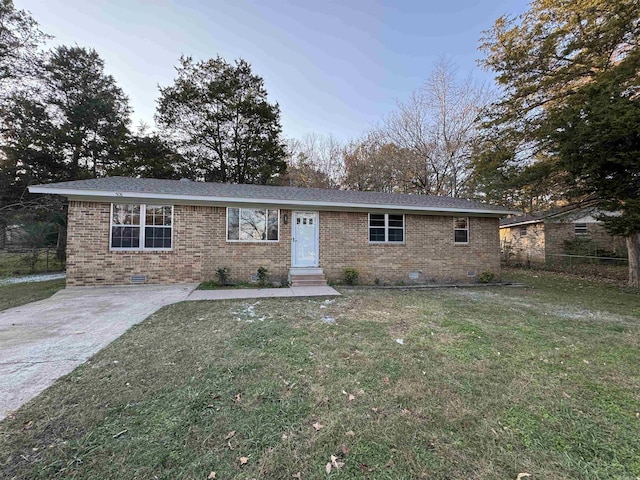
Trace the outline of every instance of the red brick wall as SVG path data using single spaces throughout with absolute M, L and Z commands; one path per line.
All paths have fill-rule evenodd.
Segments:
M 291 262 L 291 224 L 284 225 L 283 218 L 285 213 L 291 218 L 291 210 L 280 210 L 280 241 L 276 243 L 226 243 L 226 211 L 225 207 L 174 205 L 173 250 L 168 252 L 121 252 L 109 250 L 110 203 L 71 201 L 69 207 L 67 262 L 67 282 L 70 286 L 129 284 L 131 275 L 147 275 L 147 283 L 184 283 L 215 279 L 216 268 L 229 267 L 232 280 L 248 281 L 261 265 L 269 269 L 272 279 L 286 279 Z M 384 282 L 409 282 L 409 272 L 419 272 L 421 281 L 472 281 L 469 272 L 500 271 L 498 220 L 493 218 L 470 217 L 469 245 L 453 245 L 453 219 L 447 216 L 405 215 L 405 244 L 368 244 L 368 213 L 344 212 L 320 212 L 320 264 L 329 280 L 339 280 L 345 267 L 358 268 L 364 283 L 372 283 L 377 278 Z

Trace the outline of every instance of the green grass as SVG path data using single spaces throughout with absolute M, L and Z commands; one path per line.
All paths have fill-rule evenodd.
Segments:
M 38 255 L 33 270 L 32 268 L 30 255 L 25 253 L 18 253 L 0 252 L 0 278 L 24 275 L 34 273 L 55 272 L 64 271 L 64 264 L 57 260 L 55 250 L 50 250 L 49 254 L 48 269 L 47 264 L 46 251 L 40 251 Z
M 328 478 L 325 469 L 332 455 L 343 465 L 328 476 L 349 479 L 441 479 L 458 478 L 515 479 L 519 473 L 532 473 L 534 479 L 633 478 L 640 476 L 640 372 L 639 368 L 640 293 L 540 273 L 530 276 L 525 273 L 517 277 L 535 288 L 501 288 L 413 291 L 347 290 L 335 300 L 297 298 L 183 303 L 166 307 L 133 329 L 0 424 L 0 475 L 9 478 L 116 478 L 205 479 L 214 470 L 217 478 L 264 479 Z
M 61 289 L 65 288 L 65 279 L 54 280 L 39 282 L 20 283 L 10 285 L 0 286 L 0 311 L 36 301 L 49 297 Z

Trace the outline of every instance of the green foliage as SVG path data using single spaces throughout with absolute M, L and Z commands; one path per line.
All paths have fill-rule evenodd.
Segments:
M 215 273 L 217 280 L 220 285 L 225 285 L 229 283 L 230 277 L 230 272 L 228 268 L 226 267 L 220 267 L 216 269 L 216 273 Z
M 491 108 L 484 119 L 486 138 L 481 148 L 489 158 L 496 151 L 507 154 L 497 156 L 500 165 L 480 164 L 477 173 L 484 193 L 490 195 L 494 189 L 508 189 L 507 197 L 515 197 L 514 205 L 527 208 L 526 197 L 530 197 L 530 206 L 542 208 L 562 197 L 572 182 L 558 163 L 555 154 L 547 149 L 545 128 L 551 111 L 571 104 L 574 97 L 601 74 L 615 68 L 636 49 L 640 41 L 640 31 L 637 27 L 639 14 L 637 0 L 590 0 L 586 2 L 550 2 L 546 0 L 534 0 L 525 13 L 517 17 L 501 16 L 484 36 L 481 49 L 484 53 L 483 66 L 495 73 L 497 82 L 503 87 L 503 95 Z M 500 176 L 501 172 L 507 175 L 507 181 Z
M 262 266 L 257 269 L 257 282 L 260 287 L 264 287 L 269 285 L 270 283 L 270 276 L 269 272 L 267 268 Z
M 252 73 L 250 64 L 240 58 L 232 65 L 220 57 L 195 63 L 191 57 L 182 56 L 177 69 L 177 76 L 173 85 L 161 88 L 156 117 L 157 123 L 167 137 L 171 138 L 181 154 L 191 162 L 195 177 L 210 181 L 265 184 L 278 182 L 278 178 L 286 169 L 284 145 L 281 140 L 280 110 L 278 105 L 268 103 L 263 79 Z
M 108 174 L 111 175 L 163 179 L 169 179 L 194 178 L 188 169 L 184 158 L 173 149 L 157 134 L 148 134 L 144 129 L 137 134 L 130 135 L 124 147 L 123 156 L 120 162 L 110 166 Z
M 359 271 L 354 268 L 348 267 L 343 269 L 343 274 L 342 279 L 344 284 L 349 285 L 354 285 L 358 284 L 360 276 Z
M 495 282 L 497 280 L 497 276 L 494 272 L 490 271 L 483 271 L 477 278 L 478 283 L 486 284 Z

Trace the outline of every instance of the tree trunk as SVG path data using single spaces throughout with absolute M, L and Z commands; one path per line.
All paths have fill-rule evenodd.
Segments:
M 633 234 L 625 238 L 628 254 L 629 269 L 628 286 L 631 287 L 640 287 L 640 234 Z

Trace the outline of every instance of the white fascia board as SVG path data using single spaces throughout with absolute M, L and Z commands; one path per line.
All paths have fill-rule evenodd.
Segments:
M 315 208 L 322 207 L 326 210 L 386 210 L 392 210 L 422 212 L 451 213 L 458 213 L 493 216 L 502 216 L 517 213 L 509 210 L 473 209 L 467 209 L 447 207 L 425 207 L 415 206 L 351 203 L 337 203 L 333 202 L 255 198 L 180 195 L 156 193 L 124 192 L 55 188 L 35 185 L 28 188 L 31 193 L 53 194 L 90 200 L 103 200 L 111 202 L 119 200 L 168 200 L 182 204 L 210 204 L 233 205 L 239 204 L 246 205 L 274 205 L 307 208 Z
M 532 220 L 502 225 L 501 224 L 500 228 L 507 228 L 531 224 L 542 223 L 544 222 L 542 218 L 537 220 Z

